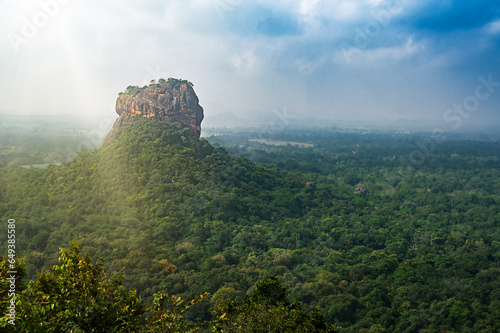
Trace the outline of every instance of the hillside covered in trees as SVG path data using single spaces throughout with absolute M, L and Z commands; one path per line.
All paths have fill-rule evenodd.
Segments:
M 105 304 L 110 327 L 126 331 L 125 327 L 144 327 L 147 314 L 160 316 L 164 299 L 196 300 L 182 316 L 191 323 L 218 323 L 229 332 L 243 331 L 246 322 L 261 326 L 271 318 L 285 318 L 292 327 L 298 321 L 322 331 L 329 330 L 323 318 L 340 332 L 494 332 L 500 330 L 500 230 L 500 163 L 498 142 L 446 141 L 426 156 L 426 162 L 411 167 L 401 164 L 399 156 L 414 150 L 413 142 L 405 137 L 344 135 L 310 138 L 313 147 L 303 148 L 288 144 L 282 147 L 258 143 L 230 145 L 213 137 L 209 141 L 229 148 L 216 148 L 206 140 L 200 140 L 178 125 L 152 121 L 133 122 L 117 140 L 108 140 L 100 149 L 80 151 L 74 160 L 43 170 L 32 170 L 11 166 L 0 169 L 0 215 L 3 221 L 16 219 L 16 247 L 25 259 L 25 284 L 32 280 L 19 302 L 31 302 L 33 312 L 43 303 L 32 291 L 37 290 L 48 295 L 72 278 L 71 263 L 79 262 L 90 272 L 95 286 L 89 293 L 105 291 L 112 298 Z M 88 308 L 66 313 L 85 332 L 84 321 L 77 321 L 70 313 L 91 316 L 93 302 Z M 123 278 L 105 278 L 102 272 L 122 272 Z M 1 237 L 2 254 L 7 253 L 7 237 Z M 126 304 L 129 308 L 112 308 L 112 304 Z M 91 259 L 103 258 L 102 263 L 91 264 Z M 79 256 L 78 247 L 89 256 Z M 289 137 L 287 141 L 304 139 Z M 49 270 L 59 264 L 61 268 Z

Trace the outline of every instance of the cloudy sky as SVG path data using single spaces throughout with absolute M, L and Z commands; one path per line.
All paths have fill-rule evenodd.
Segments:
M 314 119 L 386 122 L 401 118 L 438 120 L 450 129 L 458 129 L 464 124 L 500 124 L 500 2 L 496 0 L 288 0 L 263 1 L 237 0 L 85 0 L 0 0 L 0 114 L 78 114 L 115 118 L 113 107 L 118 93 L 130 85 L 142 85 L 153 79 L 173 77 L 192 80 L 207 118 L 226 112 L 249 118 L 283 110 L 289 115 Z

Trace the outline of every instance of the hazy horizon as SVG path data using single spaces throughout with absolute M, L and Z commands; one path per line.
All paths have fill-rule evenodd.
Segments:
M 329 2 L 317 0 L 263 2 L 231 0 L 162 2 L 157 0 L 140 2 L 107 0 L 98 3 L 52 0 L 24 3 L 8 0 L 0 2 L 0 25 L 2 29 L 0 44 L 0 69 L 3 74 L 0 80 L 0 114 L 25 115 L 82 115 L 114 120 L 114 104 L 118 93 L 130 85 L 145 85 L 152 79 L 175 77 L 191 80 L 205 112 L 205 122 L 226 116 L 267 122 L 274 117 L 300 121 L 351 122 L 381 124 L 404 120 L 429 123 L 446 131 L 462 131 L 469 128 L 490 130 L 500 126 L 500 4 L 495 1 L 392 1 L 370 0 Z

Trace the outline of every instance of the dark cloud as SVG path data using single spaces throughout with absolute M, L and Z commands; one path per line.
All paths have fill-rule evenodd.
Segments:
M 457 30 L 465 30 L 472 29 L 483 26 L 492 21 L 500 17 L 500 2 L 497 0 L 479 0 L 473 1 L 453 0 L 438 2 L 430 2 L 425 5 L 408 21 L 412 26 L 418 30 L 422 30 L 431 32 L 444 33 Z

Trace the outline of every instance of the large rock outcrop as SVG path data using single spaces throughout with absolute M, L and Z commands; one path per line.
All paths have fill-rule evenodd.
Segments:
M 198 98 L 189 82 L 183 80 L 169 79 L 168 81 L 162 80 L 156 83 L 141 88 L 134 86 L 129 86 L 125 92 L 120 94 L 116 102 L 116 111 L 119 117 L 114 124 L 106 139 L 115 138 L 120 134 L 122 129 L 133 121 L 134 117 L 138 116 L 152 120 L 155 119 L 166 122 L 172 123 L 177 122 L 190 129 L 192 134 L 199 138 L 201 131 L 201 123 L 204 117 L 203 113 L 203 109 L 199 104 Z

